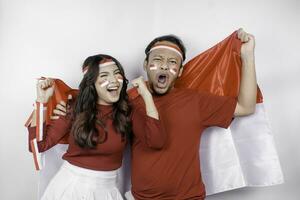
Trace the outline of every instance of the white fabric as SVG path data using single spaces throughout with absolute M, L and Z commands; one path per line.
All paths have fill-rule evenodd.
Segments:
M 62 156 L 66 151 L 68 145 L 62 144 L 58 144 L 56 145 L 50 149 L 42 153 L 42 155 L 44 159 L 44 165 L 43 169 L 37 172 L 38 174 L 38 200 L 41 199 L 42 196 L 50 181 L 58 171 L 60 168 L 63 162 Z
M 275 148 L 273 136 L 263 104 L 261 103 L 256 105 L 256 112 L 252 115 L 244 117 L 237 117 L 231 124 L 229 129 L 224 129 L 216 127 L 212 127 L 206 130 L 203 134 L 200 149 L 202 178 L 206 186 L 206 191 L 207 195 L 213 194 L 238 188 L 249 186 L 269 186 L 283 183 L 283 176 L 277 152 Z
M 50 182 L 41 200 L 123 200 L 122 196 L 116 186 L 117 178 L 117 170 L 111 171 L 99 171 L 91 170 L 75 166 L 65 161 L 58 172 Z
M 126 200 L 135 200 L 131 192 L 132 191 L 129 191 L 125 193 L 125 196 Z
M 283 176 L 277 153 L 275 147 L 274 141 L 271 129 L 265 111 L 263 103 L 257 104 L 255 114 L 245 117 L 236 118 L 228 129 L 213 127 L 206 129 L 202 136 L 200 148 L 202 177 L 206 188 L 207 195 L 209 195 L 234 189 L 243 187 L 262 186 L 269 186 L 283 183 Z M 42 194 L 50 179 L 59 168 L 62 162 L 61 157 L 67 145 L 57 145 L 45 153 L 46 164 L 44 169 L 40 171 L 39 186 L 39 193 Z M 128 146 L 124 155 L 123 165 L 118 172 L 120 176 L 117 183 L 120 191 L 123 194 L 131 189 L 130 172 L 130 150 Z

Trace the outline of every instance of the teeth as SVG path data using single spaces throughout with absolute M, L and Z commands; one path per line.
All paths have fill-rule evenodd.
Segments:
M 107 88 L 107 90 L 112 91 L 112 90 L 116 90 L 120 87 L 109 87 L 111 88 Z

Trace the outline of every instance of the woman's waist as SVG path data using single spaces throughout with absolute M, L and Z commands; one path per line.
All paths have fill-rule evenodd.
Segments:
M 112 176 L 116 175 L 117 171 L 121 167 L 122 163 L 122 159 L 105 158 L 93 157 L 93 158 L 81 156 L 69 156 L 66 152 L 63 157 L 68 168 L 71 170 L 80 174 L 83 172 L 84 175 L 90 175 L 94 177 L 105 175 Z

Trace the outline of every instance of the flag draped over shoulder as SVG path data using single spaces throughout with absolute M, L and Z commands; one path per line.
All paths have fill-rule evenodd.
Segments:
M 232 123 L 228 129 L 213 127 L 206 129 L 202 137 L 199 151 L 201 156 L 201 170 L 206 189 L 207 195 L 247 186 L 268 186 L 283 183 L 283 177 L 272 134 L 263 104 L 263 97 L 261 92 L 258 87 L 257 98 L 256 112 L 250 116 L 237 118 Z M 216 95 L 237 97 L 239 93 L 241 74 L 241 60 L 240 56 L 241 42 L 237 37 L 237 33 L 235 32 L 227 38 L 211 48 L 195 57 L 185 64 L 182 76 L 176 82 L 175 87 L 180 88 L 189 88 L 198 91 L 206 91 Z M 61 158 L 67 147 L 65 138 L 59 144 L 44 153 L 44 168 L 39 171 L 39 198 L 42 195 L 48 183 L 63 162 Z M 46 123 L 48 123 L 52 112 L 58 102 L 62 100 L 66 101 L 69 94 L 76 96 L 79 91 L 69 87 L 61 80 L 55 78 L 55 89 L 54 94 L 47 106 L 47 114 Z M 121 178 L 119 180 L 120 191 L 127 191 L 130 187 L 130 159 L 128 155 L 130 151 L 127 150 L 125 155 L 122 169 L 120 169 Z M 133 99 L 138 95 L 135 89 L 128 90 L 129 98 Z M 26 124 L 30 124 L 30 118 Z

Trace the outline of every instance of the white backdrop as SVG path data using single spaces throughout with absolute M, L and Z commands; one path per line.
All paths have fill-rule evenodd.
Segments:
M 300 136 L 300 106 L 299 102 L 300 94 L 300 38 L 300 2 L 296 0 L 267 0 L 263 1 L 255 0 L 250 1 L 232 0 L 217 1 L 213 0 L 163 0 L 129 0 L 125 1 L 119 0 L 54 0 L 50 1 L 42 0 L 0 0 L 0 100 L 0 120 L 1 124 L 0 145 L 0 200 L 18 200 L 23 199 L 34 200 L 36 196 L 36 183 L 37 177 L 34 168 L 31 154 L 27 152 L 27 132 L 23 125 L 31 110 L 35 95 L 35 78 L 42 75 L 62 78 L 70 85 L 76 88 L 82 76 L 80 66 L 85 57 L 98 53 L 106 53 L 115 56 L 124 66 L 129 80 L 143 72 L 142 65 L 144 55 L 143 51 L 148 42 L 155 37 L 164 34 L 172 33 L 181 37 L 185 43 L 188 50 L 187 55 L 189 59 L 218 42 L 240 27 L 256 36 L 256 64 L 259 84 L 262 89 L 265 99 L 265 103 L 273 129 L 277 148 L 285 177 L 285 184 L 266 188 L 246 188 L 210 196 L 208 200 L 222 199 L 227 200 L 252 200 L 281 199 L 294 200 L 300 198 L 300 150 L 299 146 Z

